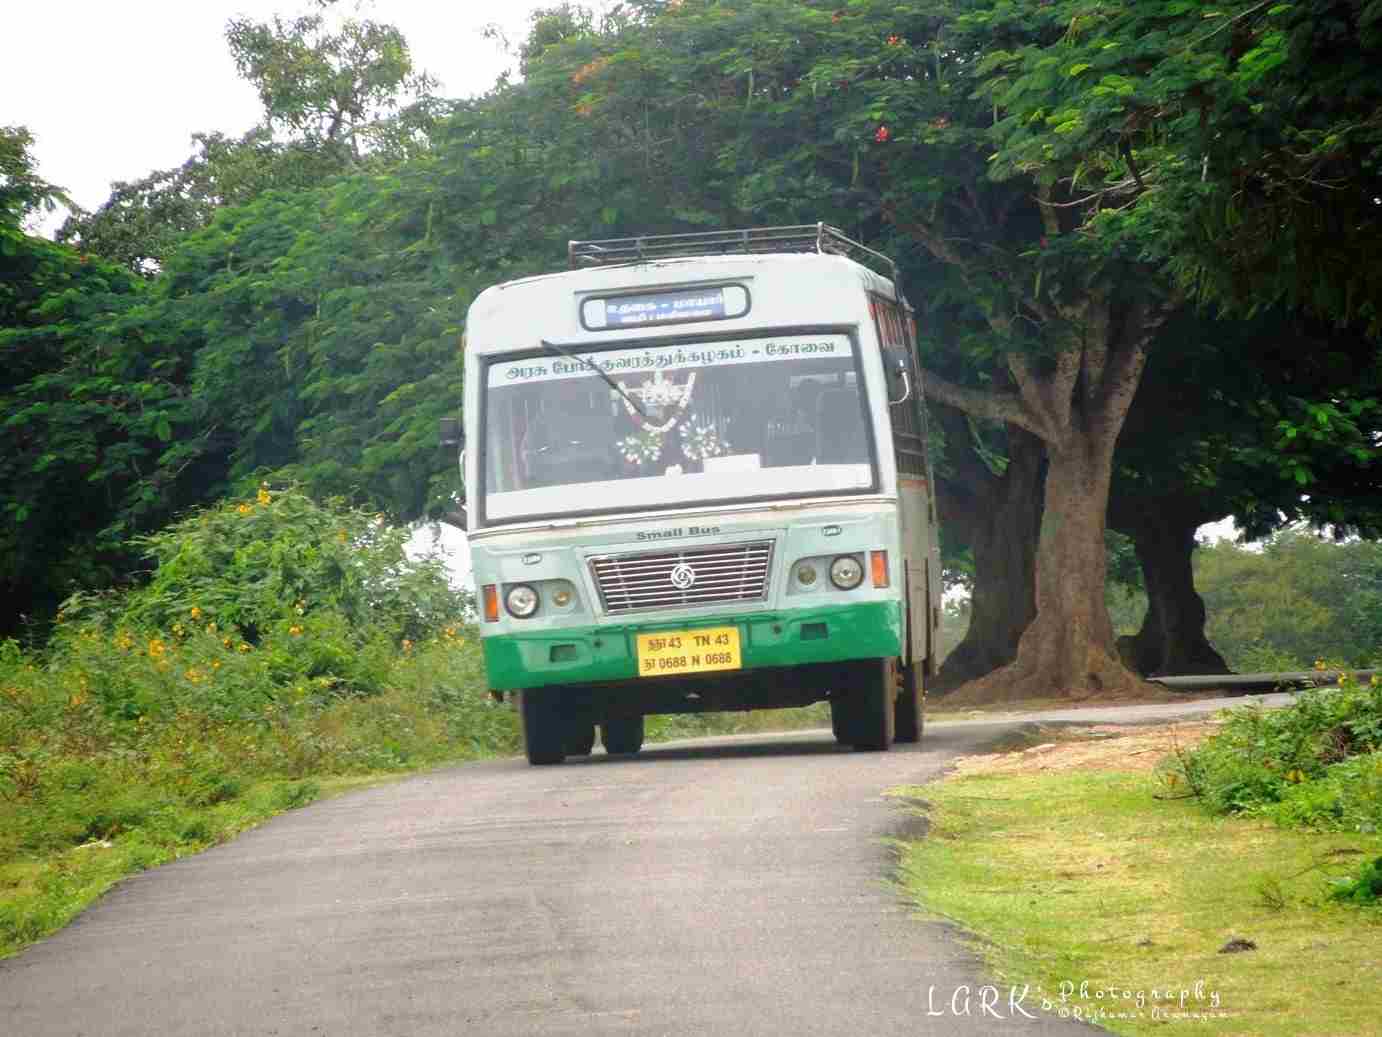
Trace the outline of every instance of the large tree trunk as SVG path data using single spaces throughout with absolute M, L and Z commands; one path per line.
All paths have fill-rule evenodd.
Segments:
M 1205 637 L 1206 609 L 1195 588 L 1192 561 L 1196 530 L 1206 519 L 1198 513 L 1159 508 L 1126 531 L 1133 537 L 1150 605 L 1142 627 L 1123 653 L 1139 673 L 1148 675 L 1226 674 L 1231 671 L 1222 657 Z
M 1112 475 L 1111 452 L 1086 439 L 1049 453 L 1035 582 L 1037 615 L 1020 639 L 1016 658 L 1011 664 L 963 688 L 956 697 L 974 703 L 1050 697 L 1078 699 L 1129 692 L 1137 682 L 1119 660 L 1105 600 L 1106 555 L 1103 535 L 1108 488 Z
M 1062 314 L 1072 332 L 1049 366 L 1015 353 L 1008 356 L 1008 367 L 1018 392 L 1014 395 L 964 389 L 934 377 L 927 381 L 925 391 L 976 416 L 996 418 L 1023 426 L 1045 441 L 1048 458 L 1036 568 L 1036 617 L 1021 636 L 1015 661 L 961 688 L 947 701 L 979 704 L 1035 698 L 1119 698 L 1141 690 L 1141 682 L 1119 659 L 1105 599 L 1106 558 L 1104 536 L 1114 448 L 1145 365 L 1147 344 L 1162 319 L 1146 298 L 1117 307 L 1110 297 L 1093 290 L 1081 305 Z
M 1008 463 L 1001 477 L 993 474 L 975 458 L 968 467 L 981 469 L 969 475 L 967 493 L 946 493 L 948 481 L 940 483 L 941 517 L 971 549 L 975 565 L 969 625 L 963 640 L 946 656 L 933 689 L 940 694 L 1014 661 L 1021 636 L 1036 614 L 1035 587 L 1036 552 L 1040 523 L 1044 449 L 1039 439 L 1011 424 L 1007 429 Z M 956 436 L 948 429 L 947 443 L 955 443 Z M 951 467 L 959 468 L 965 463 L 957 460 Z

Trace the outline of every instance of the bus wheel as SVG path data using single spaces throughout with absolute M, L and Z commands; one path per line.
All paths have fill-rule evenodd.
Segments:
M 897 694 L 897 660 L 893 658 L 866 661 L 858 664 L 858 682 L 851 696 L 854 708 L 851 738 L 856 749 L 879 751 L 888 750 L 894 739 L 895 701 Z
M 607 752 L 612 755 L 627 754 L 634 754 L 640 751 L 644 738 L 644 717 L 640 715 L 633 717 L 623 717 L 606 720 L 601 726 L 601 738 Z
M 851 713 L 853 698 L 849 696 L 831 698 L 829 703 L 830 709 L 832 730 L 837 743 L 844 745 L 851 745 L 853 741 L 850 734 L 852 718 Z
M 549 765 L 563 763 L 566 754 L 564 744 L 565 730 L 563 712 L 555 695 L 538 691 L 528 690 L 519 692 L 519 708 L 522 724 L 526 757 L 531 765 Z
M 900 680 L 900 689 L 895 707 L 895 742 L 900 743 L 915 743 L 921 740 L 924 724 L 923 662 L 919 660 L 911 664 L 897 667 Z
M 565 732 L 564 749 L 566 755 L 575 756 L 582 756 L 589 755 L 593 749 L 595 738 L 595 723 L 587 716 L 568 718 Z

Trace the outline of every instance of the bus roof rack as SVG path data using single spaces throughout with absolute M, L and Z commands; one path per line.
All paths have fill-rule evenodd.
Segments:
M 891 258 L 847 237 L 842 231 L 824 223 L 813 224 L 580 241 L 569 241 L 568 254 L 570 268 L 643 262 L 663 259 L 721 255 L 802 252 L 842 255 L 864 263 L 882 263 L 895 285 L 897 281 L 897 266 Z

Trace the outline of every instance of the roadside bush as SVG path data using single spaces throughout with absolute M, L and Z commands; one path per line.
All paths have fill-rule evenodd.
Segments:
M 1361 905 L 1377 907 L 1382 905 L 1382 856 L 1362 864 L 1358 875 L 1338 880 L 1330 895 L 1335 899 Z
M 176 634 L 210 626 L 254 646 L 274 628 L 300 626 L 322 612 L 331 615 L 348 636 L 421 641 L 469 614 L 470 596 L 452 587 L 440 560 L 410 559 L 404 551 L 408 530 L 387 524 L 377 515 L 333 501 L 321 504 L 295 489 L 273 490 L 264 484 L 253 500 L 229 501 L 196 512 L 139 542 L 155 567 L 147 584 L 129 593 L 102 596 L 78 595 L 64 604 L 62 614 L 68 621 L 95 618 L 115 627 Z
M 1292 707 L 1269 711 L 1255 705 L 1231 711 L 1223 728 L 1193 751 L 1179 756 L 1171 772 L 1171 781 L 1189 785 L 1213 812 L 1251 814 L 1266 817 L 1285 826 L 1354 831 L 1376 831 L 1382 824 L 1382 683 L 1374 679 L 1364 686 L 1346 675 L 1338 689 L 1315 689 L 1301 693 Z

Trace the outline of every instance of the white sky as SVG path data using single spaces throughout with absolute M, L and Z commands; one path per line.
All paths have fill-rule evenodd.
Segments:
M 25 125 L 34 135 L 38 172 L 44 179 L 64 187 L 79 205 L 94 209 L 108 197 L 112 181 L 138 179 L 153 170 L 180 165 L 192 152 L 191 134 L 202 130 L 240 135 L 259 122 L 260 105 L 252 87 L 238 77 L 223 35 L 226 22 L 238 14 L 265 21 L 275 14 L 291 17 L 309 9 L 306 0 L 9 0 L 2 19 L 7 40 L 0 62 L 0 125 Z M 501 25 L 515 43 L 522 39 L 530 11 L 552 0 L 375 0 L 358 15 L 398 26 L 410 43 L 415 65 L 441 80 L 441 96 L 463 97 L 485 92 L 512 63 L 495 42 L 483 38 L 480 31 L 490 23 Z M 62 219 L 46 219 L 41 227 L 51 233 Z M 342 0 L 335 9 L 350 12 L 351 0 Z

